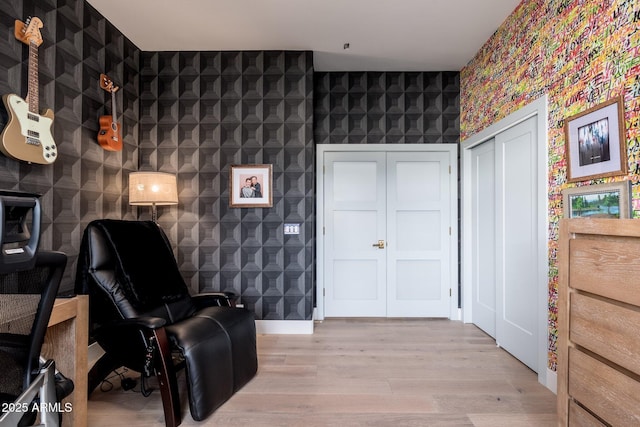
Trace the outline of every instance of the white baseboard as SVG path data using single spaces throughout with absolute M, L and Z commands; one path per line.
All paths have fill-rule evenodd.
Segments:
M 301 334 L 308 335 L 313 334 L 314 326 L 314 321 L 312 320 L 307 321 L 297 320 L 256 320 L 256 332 L 259 334 Z
M 550 390 L 555 394 L 557 394 L 557 372 L 553 371 L 548 368 L 547 367 L 546 383 L 546 387 Z

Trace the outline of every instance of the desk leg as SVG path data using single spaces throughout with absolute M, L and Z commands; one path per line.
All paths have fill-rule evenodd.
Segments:
M 74 381 L 74 391 L 70 396 L 63 400 L 63 403 L 72 403 L 72 412 L 63 414 L 63 427 L 87 427 L 87 368 L 88 362 L 87 358 L 88 342 L 88 300 L 86 296 L 78 296 L 77 305 L 75 316 L 48 327 L 43 348 L 43 357 L 54 359 L 57 370 Z
M 88 295 L 78 296 L 78 310 L 76 318 L 75 337 L 76 335 L 75 352 L 75 373 L 77 381 L 76 383 L 78 388 L 75 393 L 75 401 L 78 405 L 77 411 L 74 407 L 75 417 L 75 426 L 79 427 L 83 427 L 87 426 L 88 379 L 87 370 L 88 372 L 88 325 L 89 321 L 88 316 Z

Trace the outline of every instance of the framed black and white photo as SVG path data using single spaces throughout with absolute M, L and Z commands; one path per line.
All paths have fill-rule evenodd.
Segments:
M 630 214 L 629 181 L 624 181 L 612 183 L 582 186 L 563 190 L 563 199 L 564 217 L 569 218 L 587 217 L 594 218 L 610 218 L 614 219 L 623 218 L 630 218 Z
M 272 164 L 257 164 L 255 165 L 231 165 L 230 170 L 229 188 L 230 192 L 230 207 L 236 208 L 257 207 L 272 207 L 273 203 L 272 190 Z
M 596 106 L 566 119 L 565 124 L 566 149 L 567 157 L 567 182 L 574 182 L 612 176 L 623 175 L 627 173 L 627 161 L 624 114 L 624 102 L 622 97 L 617 97 Z

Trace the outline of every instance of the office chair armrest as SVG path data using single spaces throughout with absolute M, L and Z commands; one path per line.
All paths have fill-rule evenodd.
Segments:
M 203 293 L 192 296 L 192 300 L 194 304 L 198 310 L 206 307 L 215 306 L 230 306 L 234 308 L 237 297 L 235 293 L 231 292 L 212 292 L 210 293 Z

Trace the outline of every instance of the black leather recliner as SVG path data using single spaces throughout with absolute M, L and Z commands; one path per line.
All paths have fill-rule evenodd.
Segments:
M 167 426 L 180 425 L 181 418 L 175 370 L 185 366 L 190 410 L 193 419 L 199 421 L 206 418 L 252 378 L 257 372 L 256 336 L 254 314 L 247 310 L 234 307 L 234 295 L 230 293 L 214 293 L 191 296 L 178 268 L 170 243 L 160 227 L 151 221 L 97 220 L 88 224 L 83 236 L 77 268 L 76 293 L 89 293 L 91 334 L 107 353 L 94 366 L 89 374 L 89 394 L 112 369 L 123 366 L 142 373 L 143 377 L 155 373 L 159 381 Z

